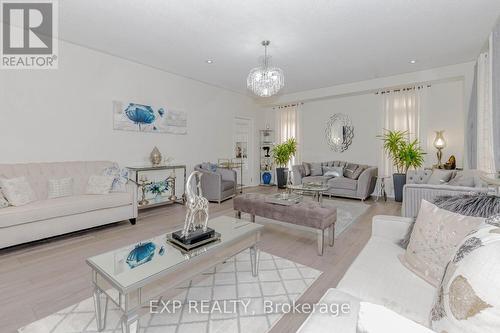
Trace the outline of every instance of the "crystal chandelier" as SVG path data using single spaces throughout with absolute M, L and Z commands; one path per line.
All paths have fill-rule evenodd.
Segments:
M 247 80 L 247 87 L 255 94 L 261 97 L 268 97 L 274 95 L 279 92 L 284 85 L 284 78 L 283 71 L 279 68 L 270 66 L 270 56 L 267 55 L 267 47 L 271 42 L 267 40 L 261 42 L 265 49 L 263 61 L 263 66 L 252 69 L 248 75 Z

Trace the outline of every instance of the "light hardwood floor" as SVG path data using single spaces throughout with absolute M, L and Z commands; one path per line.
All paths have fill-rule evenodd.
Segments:
M 115 224 L 54 239 L 0 251 L 0 333 L 14 332 L 20 327 L 85 299 L 91 296 L 90 271 L 85 262 L 86 258 L 149 238 L 175 229 L 183 223 L 185 211 L 181 205 L 174 205 L 141 212 L 137 225 L 133 226 L 126 222 Z M 383 202 L 367 201 L 369 209 L 352 225 L 336 239 L 334 248 L 327 247 L 324 256 L 316 255 L 316 234 L 272 224 L 266 224 L 260 246 L 262 250 L 320 270 L 324 272 L 318 280 L 308 289 L 298 302 L 317 302 L 328 288 L 335 287 L 371 235 L 371 220 L 374 215 L 400 215 L 400 204 L 393 201 Z M 307 316 L 287 314 L 272 328 L 271 333 L 286 332 L 295 332 Z M 211 217 L 233 214 L 231 199 L 219 205 L 210 204 Z M 276 188 L 258 187 L 244 190 L 248 192 L 275 192 Z

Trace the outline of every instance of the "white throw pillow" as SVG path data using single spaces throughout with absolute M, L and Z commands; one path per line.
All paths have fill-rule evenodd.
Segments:
M 343 167 L 325 167 L 323 168 L 324 174 L 324 176 L 339 177 L 343 177 L 344 169 Z
M 366 302 L 360 302 L 360 309 L 358 314 L 357 333 L 434 333 L 433 331 L 411 320 L 406 318 L 391 310 L 383 306 Z
M 98 195 L 105 194 L 109 194 L 110 191 L 114 180 L 114 176 L 105 176 L 93 175 L 88 178 L 90 179 L 89 180 L 86 189 L 86 194 L 94 194 Z
M 5 208 L 9 206 L 9 202 L 7 201 L 3 195 L 3 194 L 0 189 L 0 209 L 3 208 Z
M 500 227 L 492 225 L 483 225 L 475 232 L 468 235 L 461 243 L 455 255 L 448 264 L 440 285 L 436 292 L 436 296 L 434 306 L 430 314 L 431 325 L 434 330 L 438 332 L 475 333 L 495 333 L 500 332 Z
M 465 216 L 442 209 L 422 199 L 421 205 L 410 239 L 408 246 L 404 255 L 400 256 L 400 260 L 406 267 L 432 285 L 437 287 L 443 275 L 446 265 L 457 249 L 463 238 L 482 223 L 484 222 L 484 218 Z
M 33 190 L 28 182 L 25 177 L 19 177 L 17 178 L 10 178 L 12 179 L 2 178 L 0 180 L 0 186 L 5 197 L 12 206 L 20 206 L 25 205 L 36 200 L 36 196 Z
M 73 178 L 69 177 L 65 178 L 57 179 L 49 179 L 48 184 L 48 198 L 50 199 L 54 198 L 70 196 L 73 195 L 73 182 L 74 184 Z

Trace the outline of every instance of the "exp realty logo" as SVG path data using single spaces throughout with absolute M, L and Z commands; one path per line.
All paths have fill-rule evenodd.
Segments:
M 2 27 L 1 35 L 2 41 L 1 59 L 0 68 L 5 69 L 57 69 L 58 65 L 58 42 L 57 38 L 58 26 L 58 5 L 57 0 L 28 0 L 24 1 L 16 0 L 0 0 Z

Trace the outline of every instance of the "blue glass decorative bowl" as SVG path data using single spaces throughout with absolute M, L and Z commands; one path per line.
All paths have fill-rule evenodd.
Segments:
M 126 261 L 130 268 L 132 269 L 145 263 L 149 262 L 153 257 L 155 253 L 156 245 L 152 242 L 145 243 L 139 243 L 129 254 Z

